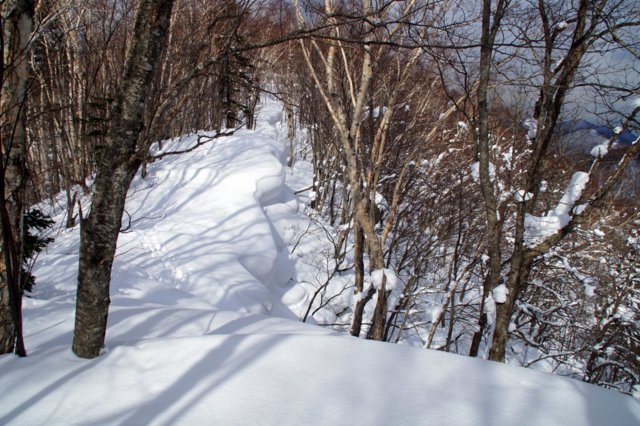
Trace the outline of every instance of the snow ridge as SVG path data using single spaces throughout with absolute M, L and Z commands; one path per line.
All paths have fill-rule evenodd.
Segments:
M 562 425 L 603 424 L 632 425 L 640 423 L 640 405 L 631 398 L 576 381 L 520 368 L 410 347 L 366 341 L 345 336 L 294 320 L 308 299 L 305 287 L 296 282 L 296 267 L 289 253 L 299 234 L 295 224 L 305 219 L 293 191 L 286 185 L 283 144 L 278 139 L 281 109 L 275 102 L 264 101 L 256 131 L 243 130 L 184 155 L 168 157 L 149 166 L 147 179 L 136 178 L 127 200 L 126 229 L 121 235 L 112 276 L 111 301 L 106 354 L 95 360 L 77 359 L 71 352 L 79 229 L 63 231 L 36 264 L 37 283 L 33 297 L 24 301 L 26 342 L 31 355 L 23 360 L 10 355 L 0 356 L 0 425 L 193 425 L 202 424 L 247 425 L 437 424 L 448 425 Z M 388 288 L 400 283 L 392 270 L 377 270 L 371 278 L 378 283 L 385 274 Z M 164 143 L 163 150 L 180 149 L 194 142 L 197 134 Z M 318 256 L 317 250 L 308 250 L 304 256 Z

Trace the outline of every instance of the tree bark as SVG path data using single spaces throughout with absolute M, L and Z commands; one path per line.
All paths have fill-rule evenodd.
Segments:
M 555 45 L 557 34 L 548 21 L 548 11 L 544 1 L 538 1 L 538 11 L 545 36 L 545 50 L 543 70 L 543 79 L 534 111 L 533 118 L 538 124 L 538 130 L 532 141 L 532 155 L 528 162 L 524 186 L 527 192 L 533 194 L 532 200 L 518 204 L 515 225 L 514 245 L 509 259 L 510 271 L 505 283 L 508 291 L 506 303 L 496 304 L 496 319 L 489 359 L 504 362 L 509 335 L 509 327 L 515 304 L 520 292 L 527 286 L 532 264 L 535 257 L 547 252 L 571 231 L 574 221 L 586 213 L 594 203 L 579 203 L 585 205 L 581 214 L 571 212 L 569 223 L 555 235 L 550 237 L 533 249 L 525 246 L 525 215 L 531 212 L 539 193 L 543 167 L 543 159 L 547 154 L 566 96 L 572 85 L 579 66 L 588 48 L 599 36 L 595 33 L 605 2 L 596 5 L 584 0 L 579 2 L 575 18 L 576 22 L 572 37 L 573 41 L 558 70 L 554 64 L 553 53 L 559 47 Z M 618 170 L 624 169 L 626 163 L 622 161 L 617 165 Z M 495 280 L 490 290 L 501 283 Z M 603 191 L 607 185 L 603 185 L 596 193 Z M 632 115 L 637 114 L 637 109 Z
M 2 62 L 0 80 L 2 85 L 1 96 L 1 112 L 2 116 L 0 166 L 2 177 L 0 196 L 1 202 L 2 261 L 0 275 L 0 353 L 9 353 L 14 350 L 20 356 L 26 356 L 22 333 L 22 314 L 21 309 L 22 291 L 20 287 L 22 220 L 27 171 L 25 166 L 26 150 L 26 121 L 25 114 L 29 73 L 28 66 L 28 48 L 33 26 L 34 4 L 33 0 L 17 0 L 6 2 L 2 6 Z
M 386 278 L 383 278 L 381 287 L 377 292 L 377 301 L 374 309 L 374 313 L 372 322 L 372 326 L 368 334 L 368 339 L 382 341 L 383 339 L 384 341 L 388 308 L 388 297 L 390 292 L 386 290 L 385 285 Z
M 527 285 L 532 264 L 534 258 L 529 255 L 524 249 L 521 250 L 515 250 L 511 260 L 511 265 L 512 269 L 509 274 L 506 285 L 508 291 L 505 303 L 496 303 L 496 314 L 492 344 L 489 353 L 488 359 L 500 362 L 505 362 L 506 348 L 510 335 L 509 328 L 515 305 L 522 289 Z
M 355 287 L 354 292 L 359 298 L 355 304 L 350 333 L 352 336 L 359 337 L 360 335 L 363 319 L 364 308 L 367 302 L 370 300 L 374 293 L 370 290 L 367 295 L 363 295 L 364 287 L 364 245 L 365 243 L 364 236 L 358 224 L 355 224 L 354 229 L 354 251 L 355 283 Z
M 490 146 L 489 107 L 488 96 L 495 40 L 508 4 L 508 0 L 499 0 L 493 13 L 491 6 L 491 0 L 484 0 L 482 11 L 482 24 L 480 58 L 480 72 L 477 91 L 477 108 L 478 118 L 476 140 L 477 145 L 476 152 L 479 164 L 480 185 L 485 207 L 486 225 L 487 253 L 489 257 L 489 267 L 484 287 L 485 297 L 494 288 L 500 284 L 501 274 L 502 252 L 501 248 L 502 228 L 498 212 L 498 204 L 490 169 Z M 481 334 L 474 336 L 474 344 L 471 352 L 476 354 Z
M 81 219 L 81 238 L 75 325 L 72 351 L 80 357 L 93 358 L 98 356 L 104 344 L 108 314 L 110 277 L 128 188 L 141 163 L 146 146 L 139 142 L 143 127 L 143 115 L 146 101 L 158 60 L 166 43 L 172 8 L 174 0 L 141 0 L 138 6 L 131 44 L 128 51 L 122 78 L 123 84 L 118 92 L 111 112 L 108 132 L 103 145 L 95 146 L 96 174 L 91 211 L 86 219 Z

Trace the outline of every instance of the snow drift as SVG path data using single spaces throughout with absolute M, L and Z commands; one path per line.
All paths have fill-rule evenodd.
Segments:
M 282 144 L 277 141 L 281 113 L 276 104 L 267 102 L 263 107 L 257 131 L 242 131 L 179 156 L 171 156 L 149 166 L 148 177 L 135 180 L 129 197 L 112 278 L 112 299 L 105 354 L 94 361 L 76 358 L 71 351 L 79 230 L 62 231 L 36 265 L 37 284 L 32 298 L 25 299 L 25 328 L 30 357 L 20 359 L 8 354 L 0 358 L 0 424 L 19 425 L 204 425 L 340 425 L 344 424 L 405 425 L 441 424 L 448 425 L 603 425 L 635 425 L 640 423 L 640 404 L 632 398 L 569 379 L 485 361 L 414 348 L 355 339 L 297 321 L 296 315 L 310 297 L 296 281 L 295 260 L 288 254 L 297 237 L 292 224 L 305 222 L 293 192 L 286 184 Z M 194 145 L 197 134 L 163 144 L 163 152 Z

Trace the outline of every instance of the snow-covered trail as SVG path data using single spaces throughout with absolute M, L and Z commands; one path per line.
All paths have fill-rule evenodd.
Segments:
M 285 171 L 282 163 L 283 146 L 276 141 L 275 126 L 282 113 L 276 105 L 270 104 L 261 112 L 265 118 L 256 131 L 239 131 L 236 135 L 215 140 L 190 153 L 167 157 L 149 166 L 146 178 L 136 178 L 131 188 L 122 227 L 127 229 L 120 236 L 112 277 L 110 314 L 107 345 L 153 337 L 171 337 L 209 333 L 229 320 L 248 315 L 265 315 L 296 319 L 279 299 L 292 288 L 293 265 L 288 258 L 288 249 L 270 219 L 269 211 L 282 215 L 297 215 L 298 207 L 292 193 L 285 185 Z M 29 311 L 31 302 L 38 305 L 39 293 L 51 297 L 45 286 L 54 288 L 71 307 L 76 281 L 77 232 L 67 232 L 59 237 L 46 256 L 39 259 L 35 272 L 38 282 L 34 299 L 28 300 L 24 310 Z M 196 143 L 197 136 L 193 135 L 162 144 L 164 153 L 183 149 Z
M 168 157 L 149 166 L 147 179 L 136 178 L 127 203 L 126 230 L 121 236 L 112 278 L 112 299 L 105 355 L 93 360 L 77 359 L 71 352 L 78 245 L 78 229 L 62 232 L 37 263 L 35 297 L 25 300 L 25 329 L 30 356 L 23 360 L 10 355 L 0 357 L 0 424 L 21 425 L 258 425 L 509 425 L 640 425 L 640 406 L 634 399 L 571 380 L 493 363 L 414 348 L 355 339 L 297 321 L 292 311 L 298 312 L 309 296 L 295 281 L 295 266 L 287 247 L 296 239 L 289 226 L 304 220 L 291 189 L 285 183 L 284 148 L 275 138 L 282 114 L 277 104 L 268 102 L 262 108 L 258 128 L 214 141 L 188 154 Z M 165 144 L 162 150 L 182 149 L 195 142 L 194 136 Z

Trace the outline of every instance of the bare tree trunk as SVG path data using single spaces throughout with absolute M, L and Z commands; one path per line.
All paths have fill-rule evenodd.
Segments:
M 568 92 L 571 88 L 578 68 L 589 46 L 602 36 L 596 29 L 601 21 L 606 1 L 593 3 L 586 0 L 581 0 L 578 5 L 572 37 L 573 41 L 560 66 L 555 66 L 553 56 L 557 31 L 550 24 L 548 18 L 548 4 L 542 1 L 538 1 L 538 11 L 544 34 L 545 42 L 543 78 L 533 116 L 539 130 L 531 140 L 531 157 L 528 161 L 524 186 L 527 192 L 532 194 L 531 199 L 518 204 L 516 212 L 514 244 L 509 261 L 509 274 L 504 282 L 507 291 L 505 303 L 496 303 L 496 315 L 492 344 L 488 359 L 504 362 L 509 333 L 509 327 L 514 310 L 515 303 L 521 291 L 526 287 L 534 258 L 548 252 L 552 247 L 560 242 L 592 207 L 594 202 L 579 203 L 585 205 L 580 213 L 570 211 L 570 222 L 558 232 L 533 248 L 525 246 L 525 216 L 532 211 L 536 199 L 540 191 L 539 187 L 543 170 L 543 160 L 549 148 L 554 131 Z M 597 199 L 610 188 L 612 179 L 618 179 L 629 157 L 639 147 L 632 147 L 618 164 L 617 171 L 608 182 L 600 187 L 591 199 Z M 480 117 L 481 134 L 479 144 L 482 148 L 488 146 L 483 138 L 482 128 L 483 122 L 488 120 Z M 485 35 L 483 30 L 483 49 L 493 47 L 493 39 L 485 40 Z M 490 291 L 500 284 L 498 275 L 497 280 L 493 276 Z M 500 24 L 496 13 L 493 26 Z M 635 117 L 640 108 L 636 108 L 630 117 Z M 489 240 L 490 247 L 496 242 Z M 483 167 L 481 158 L 481 179 Z M 480 87 L 485 86 L 481 80 Z M 492 221 L 488 214 L 488 222 Z
M 291 168 L 295 161 L 295 121 L 293 108 L 291 104 L 285 101 L 284 107 L 287 121 L 287 140 L 289 143 L 289 156 L 287 166 Z
M 29 0 L 16 0 L 2 4 L 2 72 L 0 79 L 2 83 L 1 97 L 1 111 L 2 117 L 0 167 L 2 174 L 1 192 L 2 254 L 3 260 L 0 273 L 0 353 L 8 353 L 14 350 L 20 356 L 26 356 L 22 333 L 22 317 L 21 306 L 22 292 L 20 284 L 22 218 L 26 175 L 25 161 L 26 157 L 26 131 L 25 114 L 27 93 L 28 67 L 28 48 L 33 26 L 34 2 Z
M 498 209 L 498 203 L 490 170 L 490 139 L 489 116 L 489 104 L 488 97 L 495 39 L 510 0 L 499 0 L 494 11 L 492 11 L 492 0 L 484 0 L 482 10 L 482 24 L 480 58 L 480 71 L 477 92 L 477 110 L 476 153 L 479 164 L 480 185 L 485 207 L 487 250 L 489 258 L 489 267 L 484 286 L 484 297 L 488 296 L 490 292 L 500 284 L 502 265 L 502 251 L 501 247 L 502 233 L 502 226 Z M 481 334 L 477 334 L 474 338 L 472 353 L 477 352 Z
M 527 256 L 525 252 L 521 251 L 516 251 L 512 256 L 511 267 L 513 268 L 509 274 L 506 285 L 507 289 L 506 300 L 502 303 L 496 303 L 496 314 L 493 337 L 492 343 L 488 358 L 491 360 L 504 362 L 506 353 L 506 347 L 510 336 L 509 327 L 514 310 L 515 303 L 519 296 L 521 289 L 527 284 L 533 258 Z
M 386 325 L 388 306 L 388 297 L 390 292 L 386 290 L 385 285 L 386 278 L 383 278 L 381 287 L 377 292 L 377 299 L 374 311 L 372 326 L 368 335 L 368 339 L 376 340 L 380 341 L 384 340 Z
M 128 51 L 122 79 L 123 85 L 117 93 L 110 117 L 109 129 L 104 144 L 95 148 L 96 160 L 96 174 L 91 211 L 87 219 L 82 219 L 79 272 L 74 337 L 72 349 L 76 355 L 85 358 L 93 358 L 98 356 L 104 344 L 108 313 L 110 277 L 128 188 L 141 163 L 145 145 L 140 146 L 139 140 L 143 129 L 143 114 L 153 75 L 165 44 L 174 0 L 142 0 L 138 6 L 131 44 Z
M 363 295 L 364 285 L 364 243 L 365 245 L 364 235 L 360 229 L 359 225 L 355 224 L 354 229 L 354 255 L 355 277 L 355 283 L 354 294 L 356 294 L 358 298 L 355 304 L 350 333 L 352 336 L 359 337 L 361 330 L 363 318 L 364 308 L 366 304 L 371 298 L 373 296 L 373 292 L 369 291 L 367 295 Z
M 484 311 L 485 302 L 489 294 L 487 281 L 488 279 L 488 275 L 484 282 L 482 287 L 483 291 L 482 298 L 479 310 L 480 312 L 477 324 L 478 328 L 473 335 L 469 353 L 469 357 L 477 357 L 479 352 L 480 346 L 486 325 L 487 325 L 487 316 Z

